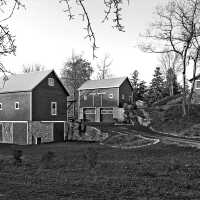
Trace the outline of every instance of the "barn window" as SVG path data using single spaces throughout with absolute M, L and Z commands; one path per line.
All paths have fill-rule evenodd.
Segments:
M 50 86 L 54 86 L 54 79 L 52 78 L 48 78 L 48 85 Z
M 15 110 L 19 110 L 19 102 L 15 102 Z
M 113 97 L 113 93 L 110 93 L 109 96 L 110 99 L 114 98 Z
M 200 89 L 200 80 L 196 80 L 196 89 Z
M 2 110 L 2 103 L 0 103 L 0 110 Z
M 57 115 L 57 102 L 51 102 L 51 115 Z

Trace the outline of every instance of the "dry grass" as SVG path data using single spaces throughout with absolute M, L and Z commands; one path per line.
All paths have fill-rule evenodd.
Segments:
M 12 199 L 19 200 L 46 199 L 51 200 L 60 199 L 92 199 L 90 200 L 101 199 L 148 199 L 152 200 L 159 199 L 167 200 L 200 199 L 200 151 L 193 148 L 185 147 L 178 147 L 171 145 L 158 144 L 154 146 L 139 149 L 127 150 L 112 149 L 93 143 L 69 143 L 67 144 L 62 143 L 58 144 L 46 144 L 38 146 L 30 146 L 0 145 L 1 158 L 0 167 L 0 199 Z M 95 162 L 95 166 L 92 171 L 84 156 L 88 149 L 95 151 L 98 155 Z M 12 159 L 12 153 L 14 149 L 21 149 L 23 152 L 22 165 L 18 166 L 9 161 Z M 48 167 L 40 167 L 43 161 L 42 156 L 47 155 L 47 152 L 53 152 L 53 158 L 48 156 Z

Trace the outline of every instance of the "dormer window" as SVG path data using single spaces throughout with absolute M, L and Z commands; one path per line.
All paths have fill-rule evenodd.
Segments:
M 48 85 L 50 86 L 54 86 L 54 79 L 52 78 L 48 78 Z
M 19 110 L 19 102 L 15 102 L 15 110 Z
M 200 89 L 200 80 L 196 80 L 196 89 Z

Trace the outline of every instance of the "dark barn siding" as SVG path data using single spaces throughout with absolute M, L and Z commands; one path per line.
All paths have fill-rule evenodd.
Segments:
M 33 100 L 32 98 L 33 106 L 33 121 L 66 121 L 67 117 L 67 110 L 63 112 L 65 105 L 66 107 L 65 99 L 67 102 L 67 95 L 63 88 L 54 74 L 55 73 L 51 73 L 48 77 L 43 80 L 33 91 Z M 56 116 L 52 116 L 51 113 L 51 102 L 57 102 L 57 110 L 58 112 Z M 48 85 L 48 78 L 54 78 L 55 85 L 53 87 L 49 86 Z
M 2 131 L 3 128 L 1 123 L 0 125 L 0 142 L 4 141 L 3 140 L 3 129 Z
M 13 143 L 23 145 L 27 144 L 27 123 L 13 123 Z
M 123 104 L 126 103 L 130 104 L 131 103 L 129 99 L 130 96 L 132 96 L 132 87 L 129 82 L 127 78 L 120 87 L 119 90 L 119 101 L 120 107 L 123 107 Z M 123 94 L 125 97 L 125 98 L 123 101 L 122 96 Z
M 2 110 L 0 110 L 0 121 L 25 121 L 30 119 L 30 92 L 19 92 L 17 93 L 6 93 L 1 94 L 0 103 L 2 103 Z M 19 110 L 15 110 L 15 102 L 19 102 Z

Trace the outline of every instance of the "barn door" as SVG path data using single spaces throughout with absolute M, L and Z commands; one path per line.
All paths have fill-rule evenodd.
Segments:
M 104 122 L 113 122 L 113 108 L 101 108 L 100 114 L 101 116 L 101 121 Z
M 57 142 L 63 142 L 64 140 L 64 122 L 57 122 L 52 126 L 54 126 L 53 129 L 54 141 Z

